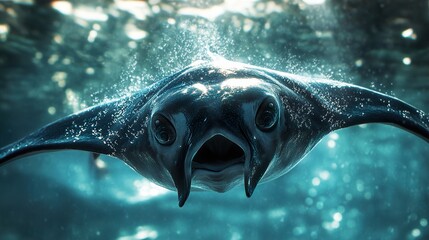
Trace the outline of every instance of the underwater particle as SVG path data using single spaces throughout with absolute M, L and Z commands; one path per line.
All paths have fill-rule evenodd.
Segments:
M 322 170 L 319 174 L 319 175 L 321 179 L 326 181 L 328 178 L 329 180 L 330 174 L 328 171 L 324 170 L 323 172 Z
M 63 39 L 61 35 L 59 34 L 55 34 L 53 38 L 54 42 L 56 42 L 58 44 L 62 44 L 63 43 Z
M 328 148 L 332 148 L 331 149 L 336 147 L 336 142 L 333 140 L 328 140 L 327 144 Z
M 65 93 L 66 95 L 67 104 L 72 108 L 73 112 L 78 112 L 80 110 L 79 105 L 78 95 L 71 89 L 66 89 Z
M 173 18 L 168 18 L 167 21 L 167 23 L 171 25 L 175 25 L 176 24 L 176 20 Z
M 363 64 L 363 60 L 361 59 L 357 59 L 355 62 L 355 66 L 357 67 L 361 67 Z
M 334 220 L 330 222 L 326 221 L 323 223 L 323 227 L 327 230 L 332 230 L 336 229 L 340 227 L 340 222 L 342 221 L 343 217 L 341 213 L 339 212 L 334 212 L 332 215 L 332 219 Z
M 311 197 L 307 197 L 305 200 L 305 203 L 308 205 L 312 205 L 314 201 L 313 200 Z
M 101 30 L 101 28 L 100 24 L 96 23 L 94 25 L 93 23 L 93 27 L 92 25 L 93 30 L 97 31 Z
M 411 213 L 408 217 L 409 221 L 416 221 L 417 219 L 418 218 L 416 213 Z
M 365 192 L 364 197 L 365 199 L 370 200 L 372 197 L 372 193 L 370 192 Z
M 59 12 L 64 15 L 69 15 L 71 14 L 73 10 L 73 6 L 70 2 L 66 1 L 53 1 L 50 6 Z
M 325 222 L 327 221 L 323 222 L 322 227 L 323 225 L 323 229 L 324 228 L 327 230 L 332 230 L 331 226 L 331 222 Z
M 0 24 L 0 41 L 4 41 L 3 42 L 7 40 L 7 37 L 9 33 L 9 25 L 7 24 Z
M 126 200 L 130 203 L 136 203 L 149 200 L 153 198 L 157 197 L 170 193 L 167 189 L 161 187 L 153 183 L 146 179 L 141 179 L 143 180 L 136 180 L 132 183 L 136 191 L 136 194 L 132 196 L 128 196 Z
M 405 29 L 404 32 L 403 30 L 401 34 L 403 38 L 407 38 L 409 39 L 416 40 L 417 36 L 415 32 L 414 34 L 414 30 L 411 28 L 407 28 L 409 29 Z
M 48 64 L 52 65 L 56 63 L 58 61 L 59 57 L 57 54 L 53 54 L 49 57 L 48 62 Z
M 293 229 L 293 233 L 296 237 L 297 236 L 304 234 L 306 231 L 305 227 L 301 226 L 298 226 Z
M 315 31 L 315 33 L 316 37 L 321 38 L 332 38 L 333 34 L 331 31 Z
M 353 195 L 351 193 L 347 193 L 346 195 L 345 193 L 345 198 L 347 201 L 351 201 L 353 199 Z
M 149 34 L 145 31 L 141 29 L 140 29 L 131 22 L 128 22 L 125 26 L 124 30 L 126 34 L 130 39 L 135 40 L 140 40 L 147 37 L 148 35 Z
M 364 191 L 364 182 L 361 180 L 357 180 L 356 183 L 356 187 L 357 191 L 362 192 Z
M 335 221 L 340 222 L 343 218 L 342 214 L 339 212 L 335 212 L 332 216 L 334 220 Z
M 404 57 L 402 60 L 403 64 L 406 65 L 410 65 L 411 63 L 411 58 L 409 57 Z
M 243 31 L 245 32 L 249 32 L 252 29 L 253 25 L 253 21 L 251 19 L 247 18 L 244 21 L 243 27 Z
M 339 228 L 340 224 L 339 222 L 335 221 L 334 220 L 331 224 L 331 226 L 334 230 L 335 229 Z
M 404 30 L 401 35 L 405 38 L 410 37 L 413 33 L 413 29 L 411 28 L 407 28 L 409 29 Z
M 89 67 L 85 69 L 85 73 L 88 75 L 93 75 L 95 72 L 94 68 L 90 67 Z
M 134 41 L 129 41 L 128 43 L 128 47 L 132 49 L 138 48 L 137 47 L 137 43 Z
M 168 13 L 171 14 L 176 11 L 174 7 L 168 4 L 161 4 L 161 6 L 160 4 L 161 8 L 163 11 Z
M 332 132 L 334 133 L 329 134 L 329 138 L 333 139 L 334 140 L 338 140 L 339 138 L 339 134 L 335 132 Z
M 312 182 L 313 186 L 319 186 L 320 184 L 320 179 L 317 177 L 316 177 L 312 179 Z
M 43 57 L 43 53 L 41 52 L 36 52 L 34 57 L 36 58 L 34 59 L 41 60 Z
M 84 103 L 80 103 L 80 107 L 81 109 L 88 108 L 88 106 Z
M 66 57 L 66 58 L 63 59 L 62 62 L 64 65 L 69 65 L 71 63 L 71 59 Z
M 157 5 L 153 6 L 152 5 L 152 9 L 153 13 L 158 14 L 161 10 L 161 8 Z
M 66 82 L 67 74 L 66 72 L 59 71 L 54 73 L 51 79 L 52 79 L 52 81 L 56 82 L 58 86 L 58 87 L 63 88 L 66 86 Z
M 312 239 L 319 239 L 318 235 L 318 231 L 311 231 L 310 236 Z
M 50 115 L 54 115 L 56 112 L 56 108 L 52 106 L 50 106 L 50 108 L 49 106 L 47 110 Z
M 238 232 L 234 231 L 235 232 L 232 232 L 231 240 L 241 240 L 242 239 L 242 235 Z
M 105 169 L 107 166 L 106 162 L 99 158 L 96 158 L 95 161 L 95 166 L 99 169 Z
M 318 201 L 316 204 L 316 208 L 320 210 L 323 209 L 324 205 L 325 204 L 321 201 Z
M 346 174 L 345 174 L 342 179 L 343 179 L 344 184 L 345 183 L 349 183 L 351 179 L 350 175 Z
M 154 239 L 158 238 L 158 232 L 154 229 L 148 226 L 140 226 L 137 228 L 137 232 L 134 237 L 137 239 Z
M 423 218 L 420 220 L 420 224 L 422 227 L 426 227 L 428 224 L 428 223 L 427 219 Z
M 94 42 L 96 38 L 98 33 L 96 32 L 98 31 L 92 30 L 91 30 L 88 35 L 88 39 L 87 37 L 88 42 L 92 43 L 93 42 Z
M 271 29 L 271 24 L 268 20 L 264 25 L 264 29 L 267 30 Z
M 282 220 L 283 219 L 284 221 L 284 217 L 285 217 L 287 213 L 285 209 L 283 208 L 277 208 L 279 209 L 274 209 L 269 211 L 268 214 L 269 218 L 274 219 L 278 219 Z
M 326 230 L 331 231 L 336 229 L 339 228 L 340 225 L 339 222 L 335 221 L 331 222 L 323 222 L 323 226 Z
M 392 226 L 389 226 L 387 232 L 388 230 L 388 233 L 393 235 L 394 233 L 395 235 L 396 228 Z
M 17 14 L 15 10 L 12 8 L 6 8 L 6 11 L 10 17 L 15 18 L 17 18 Z
M 311 197 L 313 197 L 317 196 L 317 190 L 314 188 L 310 188 L 308 191 L 308 195 Z
M 420 229 L 416 228 L 412 230 L 411 235 L 414 237 L 418 237 L 422 234 L 421 233 Z

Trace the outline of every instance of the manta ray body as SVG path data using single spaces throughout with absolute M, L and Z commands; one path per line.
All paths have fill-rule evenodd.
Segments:
M 132 95 L 98 105 L 68 116 L 50 124 L 14 143 L 0 149 L 0 165 L 22 156 L 43 151 L 67 149 L 74 149 L 110 155 L 122 160 L 145 177 L 164 187 L 178 192 L 179 206 L 183 206 L 192 189 L 199 189 L 223 192 L 244 182 L 246 195 L 250 197 L 259 182 L 272 180 L 288 172 L 326 135 L 335 130 L 359 124 L 379 122 L 396 125 L 429 141 L 429 115 L 395 98 L 366 88 L 335 81 L 309 78 L 240 63 L 223 60 L 196 63 Z

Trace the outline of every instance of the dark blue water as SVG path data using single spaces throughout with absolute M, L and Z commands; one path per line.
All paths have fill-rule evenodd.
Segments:
M 322 1 L 314 6 L 308 1 L 214 1 L 159 1 L 137 2 L 115 1 L 68 1 L 52 3 L 48 1 L 16 1 L 0 2 L 0 147 L 5 145 L 56 119 L 105 100 L 133 93 L 199 59 L 209 59 L 208 52 L 220 54 L 228 59 L 308 76 L 321 76 L 360 85 L 394 95 L 429 113 L 429 7 L 426 1 L 376 1 L 362 3 L 353 1 Z M 177 207 L 177 193 L 156 187 L 116 159 L 104 155 L 99 162 L 91 162 L 88 153 L 76 151 L 51 152 L 27 157 L 0 167 L 0 239 L 274 239 L 427 239 L 429 235 L 429 144 L 416 136 L 391 126 L 370 124 L 337 131 L 325 137 L 309 155 L 289 173 L 279 179 L 260 185 L 250 199 L 245 198 L 244 187 L 238 187 L 226 193 L 193 192 L 183 208 Z

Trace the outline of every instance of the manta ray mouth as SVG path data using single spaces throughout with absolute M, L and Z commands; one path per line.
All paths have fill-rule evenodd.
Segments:
M 199 169 L 214 172 L 220 172 L 230 167 L 234 166 L 238 164 L 244 164 L 245 158 L 244 150 L 238 145 L 227 138 L 221 135 L 215 135 L 205 142 L 200 148 L 195 155 L 192 161 L 192 169 L 195 170 Z

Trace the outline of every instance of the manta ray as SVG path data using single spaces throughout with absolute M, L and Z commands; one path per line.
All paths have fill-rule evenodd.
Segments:
M 288 172 L 326 135 L 335 130 L 366 123 L 381 123 L 392 124 L 407 130 L 429 142 L 429 116 L 422 111 L 396 98 L 362 87 L 332 80 L 310 78 L 226 60 L 197 62 L 170 76 L 163 79 L 132 95 L 100 104 L 58 120 L 1 149 L 0 154 L 0 166 L 23 156 L 43 151 L 70 149 L 88 151 L 94 154 L 106 154 L 122 160 L 141 175 L 159 185 L 178 192 L 179 206 L 183 206 L 191 191 L 196 189 L 224 192 L 244 182 L 245 194 L 250 197 L 258 183 L 272 180 Z

